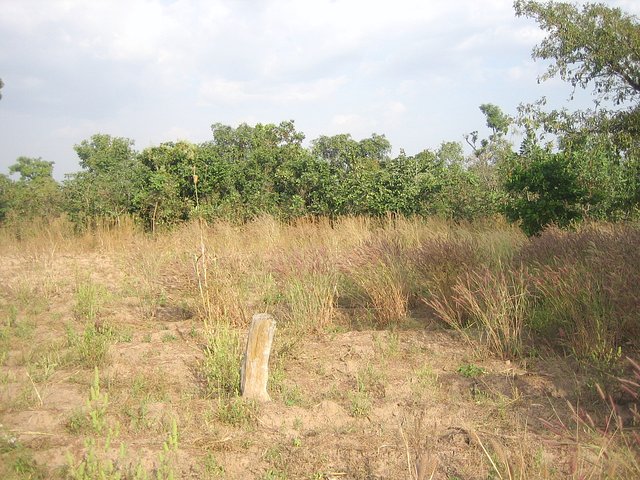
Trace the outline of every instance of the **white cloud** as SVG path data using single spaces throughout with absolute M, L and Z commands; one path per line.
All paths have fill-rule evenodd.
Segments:
M 259 82 L 234 81 L 220 78 L 204 81 L 200 87 L 200 105 L 206 105 L 220 103 L 255 102 L 309 102 L 324 99 L 332 95 L 347 80 L 343 77 L 324 78 L 309 82 L 266 84 Z

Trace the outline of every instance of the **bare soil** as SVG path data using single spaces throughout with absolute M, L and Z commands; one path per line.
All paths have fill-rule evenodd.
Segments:
M 154 479 L 173 419 L 179 430 L 178 449 L 170 453 L 170 464 L 176 478 L 281 479 L 499 479 L 491 462 L 527 465 L 528 471 L 559 478 L 571 474 L 573 445 L 551 431 L 548 425 L 571 419 L 567 402 L 574 403 L 585 383 L 566 362 L 554 356 L 506 362 L 482 355 L 430 318 L 414 319 L 411 328 L 390 330 L 336 328 L 330 331 L 291 338 L 285 327 L 277 331 L 272 362 L 271 402 L 242 410 L 235 422 L 220 416 L 220 401 L 204 392 L 200 369 L 203 353 L 203 324 L 165 274 L 166 297 L 150 308 L 140 290 L 140 276 L 125 253 L 55 253 L 36 256 L 17 253 L 0 256 L 0 297 L 3 355 L 0 364 L 0 460 L 7 478 L 66 478 L 70 464 L 79 464 L 88 450 L 86 439 L 95 438 L 98 456 L 144 467 Z M 86 279 L 104 287 L 104 297 L 95 321 L 97 331 L 108 328 L 112 332 L 106 360 L 99 368 L 101 390 L 108 393 L 107 424 L 112 430 L 110 446 L 105 444 L 106 433 L 96 434 L 86 424 L 74 425 L 74 419 L 86 419 L 94 369 L 72 357 L 69 330 L 81 335 L 88 321 L 77 314 L 77 285 Z M 17 464 L 18 457 L 30 459 L 27 467 Z

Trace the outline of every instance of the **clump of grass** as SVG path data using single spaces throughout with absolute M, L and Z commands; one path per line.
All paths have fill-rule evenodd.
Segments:
M 226 474 L 226 469 L 216 458 L 210 451 L 205 457 L 203 461 L 203 468 L 205 473 L 210 477 L 207 478 L 225 478 Z
M 539 237 L 535 237 L 521 249 L 518 261 L 527 264 L 530 273 L 528 283 L 534 298 L 530 326 L 538 338 L 575 356 L 580 360 L 606 371 L 610 370 L 620 359 L 622 347 L 632 348 L 639 346 L 640 330 L 636 312 L 640 309 L 640 296 L 636 287 L 640 282 L 640 229 L 630 225 L 615 225 L 600 224 L 587 226 L 576 232 L 563 232 L 552 228 L 547 230 Z
M 230 398 L 218 398 L 216 414 L 219 421 L 223 423 L 237 427 L 241 427 L 248 426 L 254 423 L 257 417 L 258 409 L 258 404 L 254 401 L 244 399 L 240 397 L 232 397 Z
M 336 273 L 317 273 L 306 275 L 300 278 L 290 278 L 286 294 L 286 298 L 289 308 L 289 324 L 297 330 L 314 331 L 322 331 L 332 325 L 336 311 L 336 303 L 338 279 Z
M 380 326 L 387 327 L 400 324 L 407 318 L 409 311 L 410 277 L 403 253 L 404 247 L 396 240 L 388 240 L 383 238 L 366 242 L 355 251 L 348 269 L 348 274 L 357 287 L 363 292 L 373 310 L 376 320 Z
M 91 322 L 95 322 L 106 299 L 108 292 L 104 287 L 89 280 L 77 284 L 74 311 L 76 318 Z
M 111 338 L 111 334 L 109 330 L 103 330 L 99 331 L 94 323 L 88 323 L 85 328 L 82 334 L 78 334 L 69 326 L 67 326 L 67 346 L 70 347 L 70 357 L 67 361 L 86 368 L 90 368 L 101 367 L 107 362 Z
M 204 351 L 204 358 L 201 364 L 201 372 L 204 379 L 207 395 L 214 396 L 237 396 L 240 392 L 240 366 L 242 354 L 242 349 L 238 332 L 229 325 L 220 322 L 214 327 L 210 327 L 205 334 L 207 342 Z
M 414 299 L 428 300 L 435 294 L 443 295 L 450 298 L 453 294 L 453 287 L 461 276 L 474 268 L 479 264 L 478 251 L 478 245 L 473 237 L 449 235 L 444 237 L 427 238 L 421 243 L 407 252 L 407 257 L 411 263 L 414 274 L 414 278 L 412 290 Z
M 357 390 L 349 393 L 348 397 L 350 402 L 349 407 L 349 411 L 352 417 L 367 417 L 370 412 L 372 407 L 372 403 L 370 395 L 367 391 L 363 391 Z
M 637 402 L 640 398 L 640 365 L 629 357 L 630 370 L 626 376 L 618 379 L 619 385 L 630 397 L 628 405 L 622 406 L 615 402 L 612 396 L 597 385 L 597 389 L 601 399 L 606 408 L 604 413 L 599 416 L 590 414 L 583 409 L 568 402 L 572 417 L 570 422 L 562 421 L 559 417 L 554 421 L 544 422 L 551 432 L 557 435 L 569 446 L 572 456 L 570 476 L 574 478 L 640 478 L 640 436 L 637 431 L 637 427 L 640 423 L 640 415 Z
M 473 272 L 458 280 L 453 288 L 454 295 L 450 297 L 443 294 L 436 294 L 428 303 L 445 323 L 462 333 L 463 337 L 474 346 L 477 342 L 473 330 L 479 334 L 479 342 L 486 347 L 488 351 L 504 359 L 516 357 L 521 354 L 523 346 L 523 333 L 528 310 L 528 292 L 525 280 L 525 271 L 521 269 L 513 271 L 501 269 L 496 272 L 486 268 L 478 272 Z

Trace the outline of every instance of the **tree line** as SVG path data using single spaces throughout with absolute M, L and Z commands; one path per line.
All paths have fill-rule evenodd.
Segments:
M 516 1 L 515 14 L 535 19 L 548 36 L 533 50 L 533 56 L 550 62 L 543 79 L 557 76 L 578 88 L 594 88 L 595 108 L 581 111 L 547 110 L 544 100 L 519 107 L 517 116 L 508 116 L 495 104 L 480 105 L 491 133 L 482 139 L 476 131 L 464 136 L 473 151 L 467 156 L 459 142 L 443 142 L 438 148 L 425 150 L 415 155 L 391 155 L 392 147 L 383 134 L 358 140 L 347 134 L 320 137 L 303 146 L 304 134 L 296 130 L 293 120 L 274 124 L 212 125 L 212 140 L 199 144 L 183 141 L 165 143 L 136 152 L 132 140 L 98 133 L 74 147 L 82 169 L 59 183 L 53 179 L 53 163 L 37 158 L 20 157 L 8 170 L 19 178 L 0 175 L 0 221 L 4 224 L 65 214 L 81 229 L 105 219 L 116 222 L 124 215 L 137 217 L 149 230 L 168 227 L 196 216 L 244 221 L 265 213 L 287 220 L 302 216 L 379 215 L 436 215 L 455 220 L 468 220 L 500 214 L 520 223 L 527 234 L 536 234 L 548 224 L 566 226 L 584 219 L 622 220 L 638 217 L 640 197 L 640 27 L 637 17 L 600 4 L 575 5 L 559 2 Z M 508 132 L 518 132 L 522 140 L 518 146 L 508 140 Z

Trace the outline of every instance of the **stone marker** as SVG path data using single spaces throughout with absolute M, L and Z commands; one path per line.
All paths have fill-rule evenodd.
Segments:
M 243 399 L 244 398 L 267 402 L 271 400 L 267 392 L 268 370 L 269 357 L 275 331 L 276 323 L 272 316 L 265 313 L 261 313 L 253 316 L 247 339 L 246 348 L 242 361 L 241 372 L 241 391 Z

